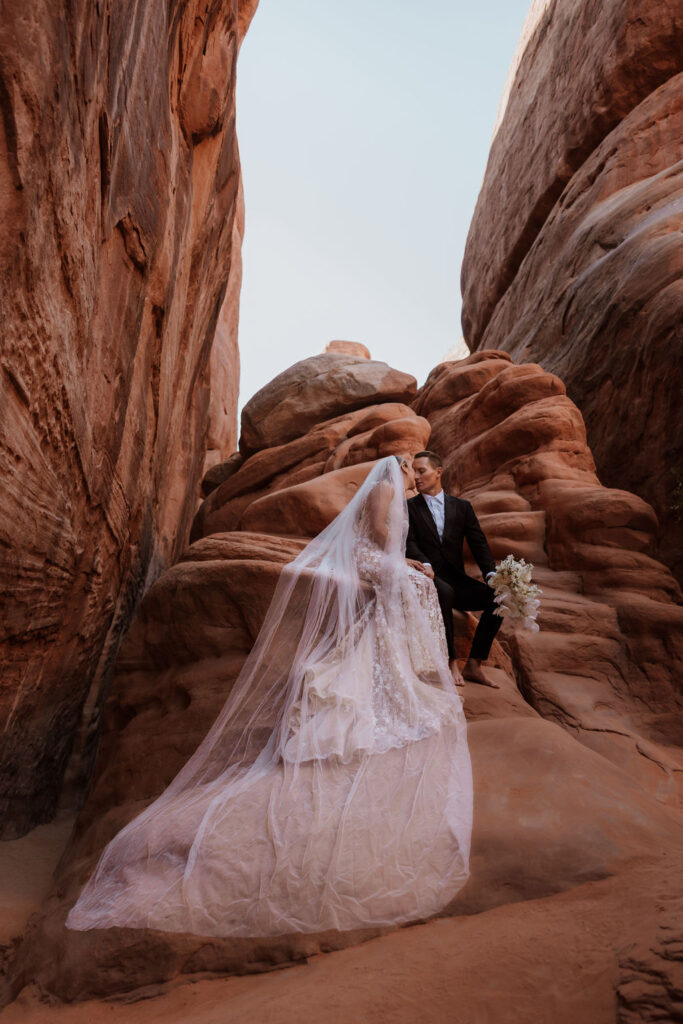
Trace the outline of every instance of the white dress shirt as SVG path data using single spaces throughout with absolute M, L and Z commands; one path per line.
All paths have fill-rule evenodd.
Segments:
M 445 517 L 445 502 L 443 488 L 437 495 L 424 494 L 423 496 L 427 504 L 435 523 L 440 541 L 443 537 Z M 486 574 L 486 579 L 493 574 L 493 570 Z M 431 567 L 431 563 L 424 562 L 423 565 Z
M 423 494 L 435 523 L 440 541 L 443 537 L 445 514 L 445 505 L 444 493 L 443 488 L 437 495 Z

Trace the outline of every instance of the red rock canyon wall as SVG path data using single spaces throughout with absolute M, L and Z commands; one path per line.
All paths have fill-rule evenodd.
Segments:
M 0 422 L 3 497 L 0 522 L 1 666 L 0 718 L 2 726 L 0 829 L 6 838 L 52 816 L 86 699 L 88 713 L 96 711 L 121 635 L 143 590 L 183 550 L 196 504 L 196 490 L 207 464 L 224 459 L 234 447 L 238 363 L 236 329 L 242 223 L 239 158 L 235 130 L 235 70 L 239 45 L 257 0 L 172 0 L 167 3 L 13 0 L 3 5 L 0 39 L 0 300 L 2 315 Z M 91 735 L 85 723 L 77 742 L 86 774 Z
M 655 508 L 660 524 L 656 549 L 659 557 L 683 580 L 683 420 L 680 397 L 683 378 L 683 243 L 681 213 L 683 198 L 683 22 L 680 3 L 656 0 L 537 0 L 529 13 L 505 91 L 483 184 L 468 237 L 462 272 L 464 334 L 470 349 L 505 349 L 519 362 L 534 361 L 560 376 L 584 417 L 590 444 L 602 483 L 635 491 Z

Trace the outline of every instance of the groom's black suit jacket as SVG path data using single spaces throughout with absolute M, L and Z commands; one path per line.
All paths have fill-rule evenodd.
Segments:
M 487 573 L 495 570 L 495 562 L 471 503 L 464 499 L 444 493 L 444 509 L 445 513 L 443 539 L 439 540 L 437 528 L 425 498 L 421 493 L 408 500 L 409 527 L 406 546 L 406 557 L 420 561 L 430 563 L 436 575 L 448 576 L 453 569 L 465 574 L 463 558 L 463 540 L 467 540 L 471 553 L 481 570 L 484 580 Z

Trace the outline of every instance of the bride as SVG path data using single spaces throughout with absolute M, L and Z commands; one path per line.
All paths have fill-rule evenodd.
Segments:
M 392 455 L 377 462 L 347 507 L 282 572 L 263 626 L 225 704 L 203 742 L 164 792 L 110 841 L 66 920 L 67 927 L 79 930 L 117 926 L 186 932 L 210 936 L 267 936 L 386 925 L 422 919 L 441 911 L 468 879 L 472 812 L 472 777 L 462 702 L 449 669 L 443 624 L 434 584 L 404 558 L 408 518 L 405 491 L 414 485 L 408 460 Z

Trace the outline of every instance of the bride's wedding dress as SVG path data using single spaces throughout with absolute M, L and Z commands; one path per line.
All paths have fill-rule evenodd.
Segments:
M 402 475 L 396 458 L 380 459 L 347 508 L 282 573 L 262 629 L 225 705 L 203 743 L 163 793 L 110 841 L 67 919 L 67 927 L 81 930 L 119 926 L 179 931 L 215 936 L 263 936 L 391 924 L 421 919 L 440 911 L 468 879 L 472 818 L 472 777 L 462 702 L 450 675 L 442 620 L 434 586 L 428 578 L 408 566 L 404 557 L 407 516 Z

